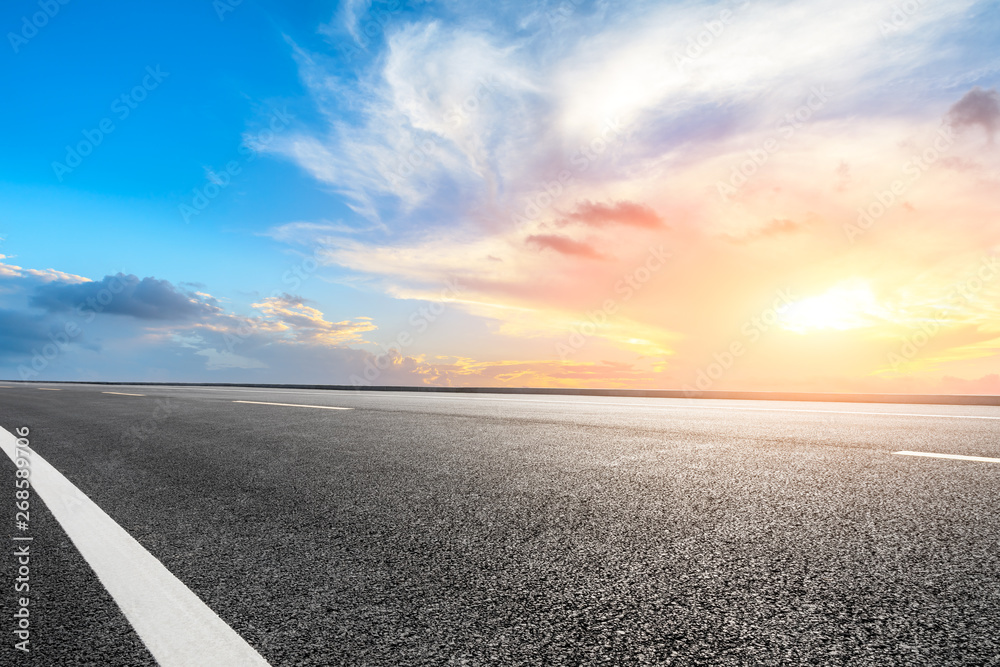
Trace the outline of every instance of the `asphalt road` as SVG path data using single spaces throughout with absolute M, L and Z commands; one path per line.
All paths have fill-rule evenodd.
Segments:
M 272 665 L 1000 665 L 1000 463 L 900 456 L 900 450 L 999 458 L 1000 407 L 883 405 L 547 396 L 501 396 L 1 383 L 0 427 L 31 429 L 31 445 L 174 574 Z M 32 507 L 32 653 L 13 650 L 14 558 L 3 558 L 4 606 L 0 665 L 155 665 L 150 652 L 53 516 L 37 499 Z M 4 456 L 2 479 L 13 497 L 15 466 Z M 329 410 L 259 402 L 354 408 Z M 4 515 L 15 534 L 12 498 Z

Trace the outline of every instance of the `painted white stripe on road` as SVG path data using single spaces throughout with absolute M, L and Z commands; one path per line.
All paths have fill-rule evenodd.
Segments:
M 129 396 L 144 397 L 144 394 L 128 393 L 120 392 L 104 391 L 103 394 L 109 394 L 116 395 Z
M 971 456 L 933 453 L 908 451 L 899 451 L 894 453 L 898 455 L 925 457 L 971 461 L 995 463 L 1000 463 L 1000 458 L 995 458 Z
M 40 390 L 51 391 L 59 391 L 62 389 L 58 388 L 45 388 L 39 387 L 36 389 Z
M 164 387 L 167 388 L 181 390 L 210 391 L 221 391 L 251 393 L 267 393 L 271 394 L 280 393 L 283 395 L 294 394 L 331 395 L 344 392 L 346 390 L 316 390 L 302 391 L 282 389 L 247 389 L 235 387 L 231 388 L 207 387 L 186 387 Z
M 818 414 L 840 414 L 913 417 L 1000 420 L 999 416 L 938 414 L 928 413 L 902 413 L 886 411 L 854 411 L 786 408 L 766 408 L 743 406 L 715 406 L 694 404 L 642 403 L 628 403 L 593 401 L 551 400 L 539 400 L 528 398 L 519 398 L 511 395 L 469 396 L 456 396 L 446 392 L 429 392 L 416 395 L 401 395 L 395 392 L 368 392 L 344 390 L 312 391 L 308 392 L 281 390 L 283 389 L 261 390 L 218 388 L 194 388 L 200 390 L 239 391 L 285 395 L 295 394 L 302 395 L 325 396 L 338 395 L 343 397 L 346 391 L 356 398 L 432 400 L 513 401 L 534 404 L 593 405 L 608 407 L 626 407 L 680 409 L 708 409 L 721 410 L 813 413 Z M 706 399 L 663 399 L 667 400 L 708 400 Z
M 113 598 L 159 664 L 164 667 L 185 667 L 193 665 L 217 665 L 221 667 L 267 666 L 267 661 L 248 644 L 189 589 L 99 507 L 59 472 L 30 448 L 16 448 L 16 436 L 0 428 L 0 447 L 14 461 L 18 452 L 29 454 L 31 487 L 44 502 Z
M 370 392 L 339 389 L 331 390 L 300 391 L 281 389 L 259 389 L 207 387 L 176 387 L 180 390 L 213 391 L 225 391 L 285 395 L 338 396 L 343 397 L 348 393 L 351 397 L 377 399 L 451 400 L 492 401 L 512 401 L 535 404 L 592 405 L 612 407 L 675 409 L 705 409 L 739 411 L 794 412 L 820 414 L 840 414 L 954 419 L 976 419 L 1000 421 L 1000 416 L 941 414 L 927 413 L 902 413 L 886 411 L 856 411 L 788 408 L 770 408 L 739 406 L 721 406 L 701 405 L 693 403 L 679 404 L 660 403 L 656 404 L 594 401 L 552 400 L 538 400 L 530 398 L 520 398 L 516 395 L 498 394 L 483 396 L 457 396 L 448 392 L 422 392 L 418 394 L 400 395 L 407 392 Z M 666 400 L 689 400 L 693 401 L 729 399 L 662 399 Z M 628 397 L 606 397 L 610 398 L 624 398 L 629 401 Z M 973 406 L 977 407 L 994 407 L 992 406 Z
M 315 405 L 291 404 L 268 402 L 235 400 L 231 402 L 238 403 L 279 406 L 323 409 L 336 410 L 351 410 L 354 408 Z

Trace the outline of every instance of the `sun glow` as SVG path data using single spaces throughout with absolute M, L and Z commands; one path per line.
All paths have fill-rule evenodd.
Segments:
M 814 331 L 829 330 L 843 331 L 874 326 L 886 319 L 885 309 L 879 304 L 868 283 L 862 280 L 854 279 L 836 285 L 823 294 L 803 299 L 789 305 L 781 315 L 781 325 L 784 329 L 802 334 Z

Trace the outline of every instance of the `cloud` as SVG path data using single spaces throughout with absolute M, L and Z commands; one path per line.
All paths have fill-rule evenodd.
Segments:
M 432 21 L 389 29 L 386 53 L 377 59 L 381 70 L 378 76 L 361 75 L 356 82 L 342 80 L 337 73 L 323 68 L 324 57 L 313 57 L 300 48 L 295 51 L 303 81 L 322 106 L 346 104 L 361 111 L 349 119 L 337 113 L 323 114 L 330 121 L 323 127 L 287 134 L 271 143 L 266 150 L 286 156 L 319 181 L 336 186 L 356 212 L 377 224 L 394 209 L 405 213 L 427 203 L 441 187 L 459 187 L 470 194 L 500 187 L 501 164 L 512 138 L 491 122 L 483 121 L 480 112 L 489 109 L 488 118 L 524 119 L 524 128 L 528 128 L 528 91 L 538 89 L 528 66 L 519 62 L 516 47 L 500 45 L 487 31 L 463 30 Z
M 887 18 L 885 8 L 862 1 L 815 0 L 801 5 L 769 0 L 725 6 L 697 3 L 636 3 L 610 8 L 605 2 L 575 6 L 572 20 L 554 26 L 538 12 L 508 24 L 506 9 L 453 5 L 430 20 L 408 12 L 387 17 L 385 48 L 352 79 L 325 65 L 330 59 L 295 50 L 302 78 L 325 120 L 276 142 L 267 149 L 288 158 L 324 184 L 333 185 L 348 197 L 357 212 L 387 225 L 472 226 L 496 230 L 525 208 L 525 201 L 566 169 L 575 182 L 564 187 L 556 206 L 599 198 L 616 204 L 594 204 L 577 211 L 576 223 L 652 226 L 670 184 L 684 178 L 677 170 L 726 150 L 725 140 L 740 141 L 747 130 L 768 128 L 800 106 L 813 88 L 825 86 L 835 98 L 821 114 L 848 119 L 878 103 L 886 85 L 942 57 L 939 42 L 974 2 L 927 3 L 886 39 L 877 26 Z M 619 141 L 609 148 L 601 135 L 610 122 L 621 128 Z M 352 3 L 337 22 L 351 24 L 360 6 Z M 650 211 L 629 208 L 628 201 L 641 201 Z M 695 56 L 684 55 L 692 43 L 699 49 Z M 592 148 L 604 141 L 604 151 L 594 156 Z M 719 24 L 722 8 L 731 18 Z
M 350 34 L 357 44 L 362 44 L 367 41 L 359 30 L 360 26 L 360 22 L 369 8 L 372 0 L 345 0 L 342 4 L 340 9 L 341 21 L 342 26 Z M 321 31 L 335 38 L 337 30 L 335 25 L 332 21 L 330 24 L 321 27 Z
M 996 156 L 967 141 L 937 145 L 942 114 L 956 127 L 981 128 L 992 136 L 998 127 L 991 53 L 969 39 L 969 18 L 989 4 L 958 0 L 927 2 L 887 33 L 880 29 L 893 8 L 863 0 L 575 3 L 572 19 L 552 24 L 543 14 L 559 0 L 514 19 L 518 4 L 443 3 L 424 13 L 408 8 L 365 23 L 366 2 L 342 4 L 335 18 L 341 55 L 352 29 L 367 51 L 346 70 L 336 54 L 293 51 L 316 114 L 261 149 L 279 154 L 345 197 L 358 215 L 330 220 L 296 220 L 271 231 L 278 242 L 317 247 L 316 262 L 337 266 L 337 280 L 400 299 L 451 303 L 459 325 L 423 339 L 381 373 L 379 383 L 682 386 L 739 343 L 747 348 L 713 388 L 858 388 L 936 314 L 951 285 L 968 285 L 985 248 L 999 248 Z M 133 332 L 170 373 L 180 352 L 188 368 L 222 377 L 340 382 L 372 360 L 366 340 L 378 340 L 375 321 L 289 294 L 258 300 L 250 317 L 210 312 L 180 320 L 111 321 Z M 954 305 L 912 365 L 967 378 L 998 373 L 999 280 Z M 800 303 L 794 328 L 752 324 L 787 287 Z M 843 231 L 875 208 L 880 212 L 853 245 Z M 576 340 L 571 362 L 554 361 L 557 345 Z M 375 306 L 397 314 L 411 305 L 379 298 Z M 453 299 L 443 298 L 445 280 L 454 278 L 463 288 Z M 215 300 L 174 287 L 181 296 L 216 307 Z M 20 269 L 0 267 L 0 274 L 42 280 Z M 720 199 L 718 183 L 736 183 L 732 197 Z M 836 287 L 855 278 L 871 291 Z M 368 40 L 357 22 L 380 29 Z M 926 164 L 932 146 L 941 160 Z
M 278 341 L 286 342 L 314 344 L 328 346 L 344 346 L 366 342 L 361 335 L 378 328 L 369 318 L 365 317 L 337 322 L 325 321 L 322 311 L 307 305 L 304 297 L 287 294 L 278 296 L 270 297 L 252 306 L 264 315 L 263 328 L 279 335 Z
M 407 357 L 396 354 L 384 356 L 380 361 L 390 360 L 389 368 L 397 372 L 404 371 L 403 377 L 410 382 L 418 378 L 420 384 L 443 386 L 458 386 L 573 387 L 582 384 L 606 387 L 656 387 L 659 380 L 656 373 L 632 364 L 607 361 L 587 362 L 544 360 L 515 360 L 481 361 L 463 357 L 428 359 Z
M 378 228 L 373 226 L 361 227 L 353 227 L 344 223 L 323 221 L 324 222 L 289 222 L 269 229 L 264 235 L 279 241 L 290 243 L 310 243 L 324 237 L 330 237 L 369 231 Z
M 55 282 L 37 287 L 29 302 L 31 306 L 44 309 L 51 313 L 66 312 L 80 308 L 100 313 L 129 316 L 142 320 L 188 320 L 214 315 L 222 310 L 213 301 L 193 294 L 180 292 L 170 282 L 150 277 L 140 279 L 134 275 L 125 275 L 120 273 L 114 276 L 108 275 L 100 281 L 90 281 L 82 283 Z
M 83 282 L 89 282 L 89 278 L 67 273 L 53 269 L 30 269 L 15 265 L 0 262 L 0 277 L 11 278 L 32 278 L 42 282 L 82 283 Z M 9 259 L 11 256 L 0 255 L 0 259 Z
M 615 224 L 638 227 L 653 228 L 663 227 L 663 221 L 657 213 L 646 205 L 625 201 L 619 201 L 609 205 L 585 201 L 578 205 L 575 211 L 567 216 L 565 220 L 581 223 L 585 225 L 600 227 Z
M 32 354 L 37 346 L 50 342 L 44 322 L 41 317 L 14 310 L 0 309 L 0 358 L 12 358 Z
M 715 384 L 718 389 L 809 382 L 844 388 L 885 365 L 885 355 L 928 318 L 902 307 L 942 298 L 918 277 L 954 257 L 975 267 L 975 255 L 997 244 L 995 189 L 938 165 L 922 171 L 855 246 L 844 237 L 842 225 L 858 220 L 858 210 L 907 174 L 903 165 L 933 144 L 941 117 L 959 96 L 923 77 L 931 71 L 973 71 L 954 54 L 971 53 L 957 41 L 971 2 L 926 2 L 888 37 L 878 29 L 890 9 L 860 0 L 812 0 L 802 3 L 765 1 L 750 3 L 584 3 L 557 29 L 527 18 L 512 31 L 491 9 L 455 20 L 409 13 L 387 24 L 385 48 L 350 79 L 299 53 L 300 70 L 323 120 L 273 148 L 350 197 L 358 212 L 384 222 L 390 234 L 355 234 L 301 225 L 283 230 L 286 241 L 319 241 L 322 256 L 394 297 L 431 300 L 453 275 L 465 288 L 454 307 L 487 319 L 477 327 L 491 336 L 444 337 L 457 357 L 400 356 L 378 382 L 415 381 L 439 384 L 513 384 L 682 386 L 738 342 L 749 348 Z M 257 309 L 271 328 L 260 341 L 296 341 L 295 345 L 264 344 L 245 356 L 266 359 L 277 350 L 324 359 L 347 359 L 325 317 L 302 300 L 283 299 Z M 802 301 L 799 332 L 768 325 L 752 348 L 744 330 L 786 286 Z M 699 40 L 722 9 L 736 9 L 730 22 L 680 68 L 673 59 Z M 719 201 L 715 185 L 735 173 L 747 178 L 733 203 Z M 942 323 L 942 354 L 978 340 L 971 330 L 952 337 L 950 323 Z M 571 364 L 552 361 L 555 344 L 586 336 Z M 654 273 L 646 270 L 647 248 L 667 245 L 674 257 Z M 977 300 L 956 305 L 962 319 L 978 313 L 977 325 L 997 326 Z M 983 122 L 982 104 L 964 112 L 960 102 L 950 118 L 955 124 Z M 930 283 L 947 285 L 964 275 L 961 266 L 940 269 Z M 870 294 L 832 288 L 854 277 L 870 285 Z M 894 316 L 859 327 L 859 316 L 884 309 Z M 612 119 L 620 129 L 613 138 L 599 134 Z M 967 146 L 957 141 L 947 155 L 958 160 Z M 348 337 L 361 320 L 340 322 Z M 663 360 L 664 374 L 650 369 Z
M 953 127 L 958 128 L 977 126 L 981 127 L 987 135 L 992 140 L 1000 123 L 1000 94 L 996 89 L 984 90 L 976 85 L 949 109 L 948 116 Z
M 550 249 L 561 254 L 586 258 L 591 259 L 601 259 L 602 255 L 596 251 L 593 247 L 586 243 L 574 240 L 568 237 L 556 235 L 543 235 L 531 235 L 527 237 L 526 242 L 531 245 L 541 249 Z
M 655 374 L 631 364 L 612 361 L 480 360 L 469 357 L 430 357 L 391 351 L 381 356 L 353 345 L 369 345 L 364 335 L 378 329 L 373 320 L 363 316 L 337 321 L 328 320 L 320 309 L 300 295 L 286 293 L 267 298 L 251 305 L 259 315 L 244 318 L 207 303 L 184 305 L 198 300 L 164 281 L 119 275 L 91 283 L 39 285 L 31 299 L 41 313 L 0 309 L 0 354 L 11 376 L 50 340 L 49 331 L 65 324 L 60 314 L 91 298 L 101 306 L 103 289 L 115 295 L 104 311 L 133 316 L 126 321 L 71 319 L 89 338 L 100 341 L 100 345 L 58 344 L 59 354 L 28 374 L 32 377 L 71 379 L 226 381 L 282 381 L 345 384 L 378 368 L 376 383 L 389 385 L 568 386 L 587 382 L 610 386 L 654 386 Z M 632 337 L 644 333 L 632 326 L 623 334 Z M 101 351 L 114 350 L 113 356 Z

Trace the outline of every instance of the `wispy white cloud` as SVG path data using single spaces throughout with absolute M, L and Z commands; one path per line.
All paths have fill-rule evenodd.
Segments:
M 385 52 L 355 84 L 337 78 L 316 58 L 297 50 L 302 77 L 327 116 L 329 124 L 276 143 L 271 150 L 291 158 L 320 181 L 342 189 L 359 213 L 376 220 L 428 204 L 441 211 L 440 197 L 454 193 L 444 224 L 464 224 L 480 216 L 500 216 L 563 164 L 611 120 L 624 125 L 631 139 L 601 168 L 580 176 L 590 184 L 625 186 L 657 160 L 666 159 L 694 136 L 749 132 L 798 106 L 814 84 L 835 90 L 837 114 L 847 116 L 872 103 L 887 83 L 940 58 L 939 43 L 973 2 L 927 2 L 888 36 L 880 27 L 887 8 L 858 0 L 847 3 L 816 0 L 802 4 L 791 2 L 643 4 L 611 11 L 601 25 L 591 22 L 582 10 L 556 33 L 544 22 L 525 32 L 485 29 L 485 20 L 451 23 L 441 20 L 390 23 Z M 706 151 L 704 141 L 685 150 Z
M 270 147 L 325 184 L 343 192 L 359 214 L 384 226 L 385 237 L 303 225 L 273 230 L 276 237 L 323 245 L 319 257 L 370 279 L 372 286 L 398 298 L 430 298 L 447 278 L 458 278 L 467 288 L 458 306 L 501 323 L 498 330 L 513 335 L 553 334 L 637 267 L 649 247 L 667 246 L 678 258 L 617 317 L 668 347 L 678 340 L 690 363 L 715 343 L 701 333 L 740 324 L 734 312 L 774 292 L 778 275 L 794 276 L 804 299 L 834 294 L 823 303 L 842 300 L 837 286 L 858 276 L 872 291 L 855 295 L 866 316 L 892 306 L 892 324 L 907 320 L 905 303 L 894 303 L 918 267 L 941 268 L 936 279 L 948 281 L 942 247 L 966 264 L 1000 240 L 983 222 L 994 214 L 998 162 L 980 133 L 967 132 L 949 148 L 948 155 L 911 181 L 862 246 L 851 246 L 842 231 L 872 199 L 902 177 L 909 159 L 925 150 L 952 108 L 972 86 L 994 87 L 995 63 L 964 41 L 970 16 L 986 2 L 925 0 L 913 12 L 857 0 L 575 4 L 567 16 L 554 2 L 523 9 L 518 18 L 513 4 L 481 10 L 450 2 L 430 19 L 398 16 L 386 25 L 384 49 L 351 80 L 335 75 L 319 54 L 296 51 L 300 72 L 325 121 Z M 964 105 L 968 127 L 992 118 L 989 91 Z M 891 230 L 904 229 L 917 262 L 893 256 Z M 960 232 L 943 241 L 941 222 Z M 607 334 L 624 341 L 624 331 Z
M 25 268 L 16 265 L 0 262 L 0 278 L 31 278 L 44 283 L 52 282 L 75 283 L 89 282 L 91 280 L 85 277 L 60 271 L 55 269 L 39 269 Z M 9 256 L 0 255 L 0 259 L 7 259 Z

